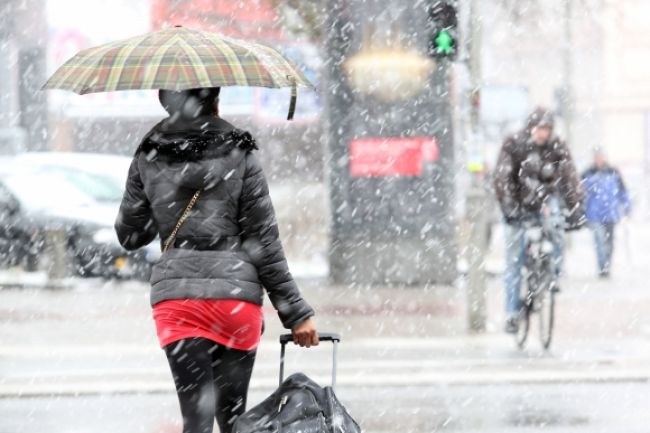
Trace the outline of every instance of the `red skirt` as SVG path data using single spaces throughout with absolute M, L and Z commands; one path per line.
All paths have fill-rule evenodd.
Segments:
M 230 299 L 176 299 L 159 302 L 153 306 L 153 316 L 156 326 L 157 334 L 161 348 L 171 343 L 185 338 L 202 337 L 209 339 L 217 343 L 234 349 L 246 351 L 254 350 L 258 345 L 260 340 L 263 318 L 262 306 L 248 302 Z

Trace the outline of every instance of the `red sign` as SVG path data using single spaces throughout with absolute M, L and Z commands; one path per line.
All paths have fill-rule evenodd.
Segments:
M 242 0 L 238 1 L 226 0 L 151 0 L 151 5 L 153 30 L 168 28 L 174 25 L 181 25 L 190 28 L 218 33 L 233 37 L 259 39 L 267 42 L 283 40 L 282 27 L 277 25 L 278 17 L 276 10 L 271 0 Z
M 438 147 L 435 139 L 428 137 L 406 137 L 404 138 L 366 138 L 353 140 L 350 144 L 350 175 L 356 177 L 389 176 L 421 176 L 424 162 L 436 161 L 438 157 Z

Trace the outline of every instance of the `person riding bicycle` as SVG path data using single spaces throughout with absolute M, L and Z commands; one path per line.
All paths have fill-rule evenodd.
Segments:
M 506 332 L 516 333 L 518 325 L 517 320 L 521 306 L 520 291 L 525 248 L 523 220 L 547 212 L 552 217 L 566 223 L 565 228 L 576 229 L 584 225 L 584 200 L 577 171 L 566 143 L 554 134 L 554 115 L 549 109 L 537 108 L 529 116 L 523 129 L 505 139 L 493 172 L 495 192 L 505 220 L 506 256 L 505 284 L 506 304 Z M 564 235 L 561 229 L 562 224 L 558 224 L 553 237 L 555 266 L 558 274 L 562 257 Z

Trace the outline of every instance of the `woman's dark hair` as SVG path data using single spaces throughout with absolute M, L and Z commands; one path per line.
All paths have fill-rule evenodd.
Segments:
M 185 118 L 193 118 L 204 115 L 211 115 L 217 113 L 220 87 L 210 87 L 208 88 L 199 88 L 177 91 L 163 89 L 159 90 L 159 100 L 161 104 L 170 115 L 179 115 Z

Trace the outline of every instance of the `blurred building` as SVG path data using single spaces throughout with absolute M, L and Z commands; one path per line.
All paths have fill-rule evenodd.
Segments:
M 306 75 L 315 83 L 321 61 L 316 47 L 310 43 L 287 37 L 278 23 L 278 18 L 269 0 L 223 1 L 187 0 L 119 0 L 108 2 L 101 0 L 43 0 L 48 6 L 45 11 L 48 27 L 48 74 L 81 49 L 176 25 L 180 25 L 269 43 L 281 49 L 297 63 L 305 67 Z M 281 173 L 285 176 L 318 181 L 322 175 L 322 146 L 320 142 L 320 103 L 315 92 L 300 90 L 296 115 L 294 122 L 285 122 L 289 99 L 289 89 L 226 88 L 222 93 L 220 109 L 223 116 L 238 126 L 251 131 L 257 138 L 264 153 L 264 162 L 270 174 Z M 155 91 L 130 91 L 77 95 L 63 91 L 48 91 L 50 122 L 49 147 L 55 149 L 130 154 L 150 127 L 166 115 L 160 106 Z
M 647 79 L 650 74 L 650 28 L 646 22 L 650 12 L 650 2 L 643 0 L 588 0 L 570 3 L 569 32 L 567 32 L 567 0 L 553 0 L 518 2 L 505 2 L 498 0 L 481 2 L 484 28 L 483 41 L 483 76 L 485 89 L 499 95 L 494 101 L 497 105 L 484 108 L 486 112 L 494 114 L 504 102 L 510 101 L 520 107 L 522 98 L 527 99 L 529 108 L 539 104 L 551 107 L 557 111 L 559 133 L 566 136 L 563 98 L 568 84 L 573 94 L 570 145 L 578 164 L 583 167 L 591 161 L 592 151 L 595 147 L 602 147 L 631 180 L 632 188 L 641 203 L 648 201 L 646 179 L 650 174 L 650 83 Z M 487 154 L 489 160 L 493 159 L 500 143 L 497 137 L 514 130 L 523 118 L 513 124 L 511 115 L 507 122 L 489 124 L 491 131 Z M 570 51 L 570 82 L 566 81 L 565 57 L 567 46 Z M 526 114 L 519 109 L 521 118 Z
M 284 32 L 279 25 L 278 15 L 270 0 L 241 1 L 223 0 L 151 0 L 152 20 L 152 29 L 157 30 L 179 24 L 189 27 L 224 34 L 231 37 L 263 40 L 269 42 L 282 42 L 285 38 Z
M 650 171 L 650 79 L 650 27 L 647 22 L 650 15 L 650 2 L 643 0 L 620 0 L 616 2 L 603 2 L 603 15 L 600 20 L 602 36 L 602 80 L 599 105 L 603 121 L 603 143 L 613 159 L 625 163 L 644 161 L 647 175 Z
M 578 159 L 588 159 L 594 146 L 606 147 L 615 163 L 634 164 L 650 158 L 650 84 L 647 79 L 650 72 L 650 28 L 647 24 L 647 18 L 650 14 L 650 2 L 642 0 L 619 0 L 615 2 L 596 0 L 574 3 L 570 19 L 571 33 L 567 34 L 565 22 L 565 0 L 530 1 L 521 9 L 503 7 L 504 3 L 498 0 L 490 0 L 483 3 L 484 28 L 483 73 L 486 88 L 491 86 L 523 89 L 530 106 L 542 104 L 558 110 L 559 126 L 562 133 L 564 116 L 561 100 L 565 84 L 564 49 L 570 43 L 571 77 L 570 85 L 574 93 L 571 145 Z
M 47 45 L 46 16 L 44 10 L 45 0 L 25 0 L 20 2 L 14 1 L 0 1 L 0 153 L 10 153 L 27 149 L 43 149 L 47 147 L 48 128 L 46 94 L 39 90 L 46 77 L 46 49 Z
M 326 99 L 327 108 L 328 164 L 331 214 L 329 258 L 331 276 L 337 283 L 367 285 L 404 285 L 451 284 L 457 276 L 454 204 L 457 199 L 454 188 L 455 166 L 450 83 L 452 65 L 446 58 L 435 62 L 428 54 L 428 3 L 421 2 L 411 7 L 399 0 L 334 0 L 328 3 Z

